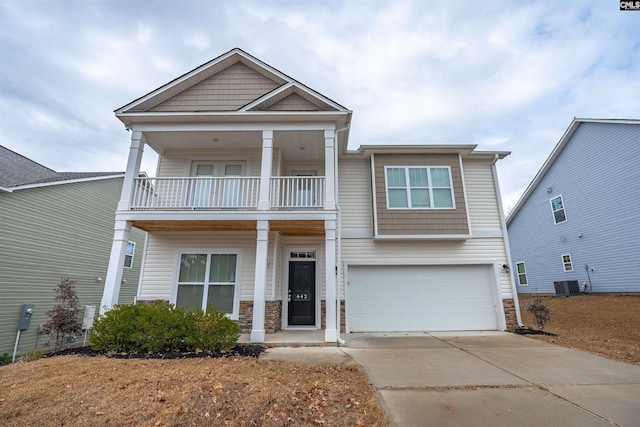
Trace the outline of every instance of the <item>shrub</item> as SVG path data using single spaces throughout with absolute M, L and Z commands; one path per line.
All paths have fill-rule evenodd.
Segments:
M 68 337 L 73 336 L 81 331 L 82 325 L 80 318 L 81 310 L 79 306 L 79 299 L 75 287 L 76 280 L 63 278 L 53 290 L 55 294 L 54 299 L 58 304 L 45 313 L 50 318 L 42 326 L 40 333 L 50 335 L 55 335 L 55 349 L 58 350 L 62 347 Z
M 1 354 L 0 355 L 0 366 L 6 365 L 11 363 L 12 356 L 6 352 Z
M 547 322 L 551 320 L 551 312 L 549 308 L 545 303 L 543 297 L 535 297 L 529 301 L 525 308 L 525 310 L 533 314 L 535 322 L 539 330 L 543 330 Z
M 192 351 L 197 349 L 208 351 L 226 349 L 235 346 L 239 337 L 239 327 L 223 313 L 218 313 L 213 307 L 209 307 L 206 313 L 201 310 L 192 312 L 161 302 L 145 305 L 118 305 L 97 319 L 91 334 L 92 347 L 99 351 L 124 352 L 146 352 L 153 353 L 169 351 Z
M 194 319 L 196 330 L 191 339 L 195 348 L 206 350 L 224 350 L 229 349 L 235 346 L 240 336 L 240 329 L 237 323 L 228 318 L 224 313 L 217 312 L 214 307 L 211 305 L 207 307 L 207 311 L 197 310 L 191 313 Z

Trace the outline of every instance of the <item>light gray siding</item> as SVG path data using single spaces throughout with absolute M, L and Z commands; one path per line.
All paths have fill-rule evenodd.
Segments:
M 0 353 L 12 353 L 17 330 L 18 318 L 22 304 L 35 303 L 35 310 L 30 329 L 22 332 L 18 353 L 23 353 L 45 343 L 46 337 L 37 338 L 37 327 L 49 319 L 44 313 L 54 305 L 52 289 L 56 287 L 61 278 L 69 278 L 77 281 L 76 286 L 83 310 L 85 305 L 100 305 L 104 281 L 96 282 L 98 276 L 105 280 L 113 236 L 114 214 L 121 193 L 122 177 L 101 180 L 71 183 L 19 190 L 9 193 L 0 193 Z M 144 245 L 144 232 L 134 229 L 131 234 L 131 239 L 136 245 L 132 269 L 124 268 L 123 278 L 128 282 L 121 287 L 119 303 L 132 303 L 136 291 Z
M 236 110 L 276 88 L 279 84 L 261 74 L 240 62 L 226 69 L 184 91 L 170 99 L 154 107 L 150 111 L 174 112 L 179 111 L 229 111 Z
M 548 171 L 509 224 L 509 235 L 516 282 L 515 263 L 525 261 L 529 285 L 516 287 L 519 293 L 555 293 L 554 281 L 576 280 L 581 284 L 591 282 L 591 292 L 640 292 L 640 126 L 631 124 L 603 123 L 587 123 L 580 124 Z M 550 205 L 550 199 L 559 195 L 563 197 L 567 221 L 555 225 Z M 561 258 L 562 254 L 571 254 L 574 271 L 565 273 Z

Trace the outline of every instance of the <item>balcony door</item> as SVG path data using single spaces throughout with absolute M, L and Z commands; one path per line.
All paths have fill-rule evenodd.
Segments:
M 318 196 L 314 194 L 313 187 L 313 183 L 312 179 L 302 179 L 297 182 L 295 192 L 296 190 L 296 206 L 305 207 L 313 206 L 316 201 L 314 198 Z M 317 172 L 314 170 L 292 170 L 291 175 L 298 177 L 313 177 L 317 176 Z
M 232 177 L 239 177 L 243 176 L 245 167 L 244 162 L 236 161 L 200 161 L 192 163 L 191 176 L 197 178 L 191 183 L 188 195 L 188 199 L 193 207 L 238 207 L 240 203 L 240 188 L 241 184 L 240 179 L 235 179 Z M 223 177 L 225 179 L 214 179 Z

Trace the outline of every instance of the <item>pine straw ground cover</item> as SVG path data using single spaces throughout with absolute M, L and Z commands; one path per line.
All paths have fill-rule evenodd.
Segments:
M 310 425 L 343 426 L 387 426 L 386 418 L 376 399 L 373 388 L 359 365 L 296 364 L 276 361 L 264 361 L 248 357 L 159 360 L 155 359 L 115 359 L 102 356 L 94 357 L 66 355 L 0 367 L 0 425 L 13 426 L 47 425 L 88 426 L 302 426 Z
M 564 346 L 579 349 L 613 359 L 633 364 L 640 365 L 640 295 L 609 294 L 605 295 L 591 294 L 585 294 L 569 297 L 544 297 L 545 302 L 551 311 L 551 319 L 543 329 L 558 336 L 528 335 L 529 337 Z M 535 329 L 535 324 L 532 314 L 525 310 L 526 305 L 532 297 L 527 295 L 519 295 L 520 304 L 523 322 L 528 328 Z

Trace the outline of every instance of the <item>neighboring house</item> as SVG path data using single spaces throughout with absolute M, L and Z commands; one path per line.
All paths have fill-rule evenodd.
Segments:
M 83 310 L 86 305 L 99 305 L 107 269 L 114 228 L 114 213 L 120 196 L 124 173 L 57 173 L 0 145 L 0 354 L 13 352 L 22 304 L 35 304 L 30 328 L 21 333 L 18 355 L 46 343 L 47 337 L 37 337 L 38 327 L 48 319 L 45 312 L 54 306 L 54 289 L 63 277 L 76 280 L 76 288 Z M 136 292 L 144 244 L 145 232 L 135 229 L 130 235 L 130 256 L 122 261 L 128 263 L 122 276 L 127 283 L 122 286 L 116 302 L 132 304 Z
M 234 49 L 115 111 L 116 115 L 131 132 L 131 145 L 122 196 L 116 215 L 116 229 L 102 307 L 110 307 L 117 296 L 128 229 L 133 225 L 149 232 L 137 300 L 166 300 L 179 306 L 204 308 L 210 303 L 236 320 L 254 343 L 281 329 L 324 329 L 325 342 L 339 341 L 339 324 L 345 331 L 501 330 L 518 324 L 514 285 L 510 274 L 506 236 L 494 164 L 507 152 L 477 152 L 474 145 L 407 145 L 363 146 L 353 151 L 347 149 L 352 111 L 242 51 Z M 137 178 L 142 152 L 148 146 L 160 155 L 157 178 Z
M 514 277 L 517 284 L 517 291 L 523 293 L 568 294 L 582 292 L 640 292 L 640 120 L 574 119 L 569 127 L 507 218 Z

